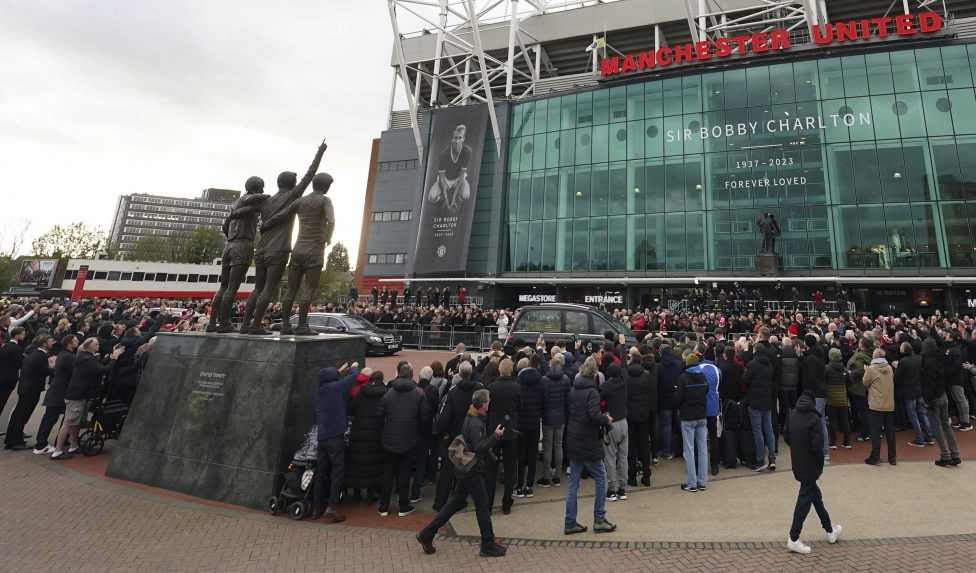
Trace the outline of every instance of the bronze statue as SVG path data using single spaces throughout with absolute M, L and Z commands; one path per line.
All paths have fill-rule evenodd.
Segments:
M 260 207 L 268 197 L 263 194 L 264 182 L 260 177 L 250 177 L 245 184 L 245 195 L 238 200 L 222 225 L 226 241 L 222 257 L 220 284 L 212 302 L 211 317 L 206 329 L 207 332 L 229 333 L 234 331 L 231 322 L 233 304 L 237 291 L 244 280 L 254 253 L 254 241 L 257 231 L 257 224 Z
M 326 245 L 330 242 L 335 225 L 335 218 L 332 203 L 326 195 L 333 182 L 332 176 L 326 173 L 319 173 L 312 179 L 313 193 L 297 200 L 288 208 L 271 217 L 262 227 L 276 225 L 281 220 L 290 219 L 297 214 L 299 225 L 298 238 L 294 246 L 288 270 L 288 290 L 285 298 L 282 302 L 282 334 L 310 335 L 315 333 L 308 326 L 308 314 L 312 298 L 317 291 L 324 262 L 324 253 Z M 293 331 L 290 321 L 290 314 L 299 290 L 303 285 L 304 287 L 299 303 L 299 327 Z
M 254 289 L 248 299 L 243 322 L 240 329 L 241 333 L 260 335 L 271 334 L 262 327 L 263 318 L 272 299 L 277 293 L 289 257 L 294 219 L 290 216 L 283 219 L 275 219 L 274 215 L 288 210 L 292 204 L 302 196 L 315 175 L 327 146 L 323 139 L 312 162 L 302 180 L 296 184 L 296 174 L 290 171 L 282 172 L 278 177 L 278 192 L 262 204 L 260 208 L 262 226 L 255 253 L 256 276 Z
M 775 244 L 776 238 L 781 234 L 781 230 L 777 221 L 772 213 L 766 212 L 756 223 L 762 235 L 762 242 L 759 254 L 775 254 Z

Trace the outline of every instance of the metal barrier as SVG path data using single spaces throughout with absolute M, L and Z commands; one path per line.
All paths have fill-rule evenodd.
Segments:
M 463 305 L 460 301 L 459 297 L 452 295 L 446 305 L 441 301 L 438 306 L 483 306 L 484 302 L 484 298 L 480 296 L 466 296 Z M 403 295 L 398 295 L 395 300 L 388 300 L 387 304 L 394 304 L 397 306 L 416 306 L 420 301 L 423 306 L 430 306 L 430 298 L 425 295 L 419 302 L 416 294 L 415 294 L 410 297 L 409 304 Z M 360 294 L 356 302 L 365 305 L 373 305 L 372 297 L 370 294 Z M 343 306 L 348 305 L 351 299 L 347 296 L 341 296 L 331 302 L 337 305 Z
M 495 340 L 499 340 L 497 327 L 460 327 L 425 324 L 400 324 L 378 323 L 377 326 L 397 333 L 401 338 L 401 343 L 404 348 L 414 348 L 420 350 L 453 350 L 458 343 L 463 343 L 468 350 L 481 351 L 488 351 Z

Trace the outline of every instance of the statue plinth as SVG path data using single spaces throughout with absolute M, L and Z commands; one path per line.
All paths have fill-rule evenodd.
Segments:
M 268 498 L 278 490 L 281 475 L 309 428 L 314 424 L 318 371 L 324 367 L 356 362 L 365 365 L 365 341 L 360 337 L 348 335 L 322 335 L 310 337 L 179 334 L 159 333 L 118 443 L 112 447 L 108 476 L 177 491 L 202 498 L 263 509 Z
M 764 276 L 773 275 L 778 272 L 777 254 L 772 253 L 761 253 L 756 255 L 756 268 L 759 273 Z

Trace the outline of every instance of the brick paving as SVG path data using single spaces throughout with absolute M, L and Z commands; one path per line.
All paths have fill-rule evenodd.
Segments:
M 0 505 L 0 571 L 237 571 L 341 571 L 346 572 L 391 571 L 519 571 L 629 572 L 663 570 L 690 572 L 743 571 L 972 571 L 976 560 L 976 534 L 928 538 L 844 541 L 833 547 L 813 537 L 814 553 L 809 556 L 791 556 L 780 545 L 765 543 L 625 543 L 517 542 L 504 559 L 479 559 L 476 547 L 466 540 L 438 538 L 436 556 L 422 556 L 411 532 L 302 522 L 166 496 L 84 473 L 21 453 L 0 453 L 0 480 L 4 485 Z

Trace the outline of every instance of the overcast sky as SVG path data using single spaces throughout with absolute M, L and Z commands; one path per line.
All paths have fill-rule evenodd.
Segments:
M 262 176 L 268 192 L 274 192 L 277 173 L 287 169 L 303 174 L 323 136 L 330 142 L 321 171 L 329 171 L 336 180 L 329 194 L 336 208 L 337 227 L 333 242 L 342 241 L 356 260 L 371 141 L 386 127 L 392 72 L 389 64 L 392 42 L 386 2 L 375 0 L 292 0 L 288 2 L 244 2 L 228 0 L 2 0 L 0 35 L 0 162 L 3 180 L 0 240 L 26 218 L 31 221 L 26 243 L 55 224 L 84 221 L 108 231 L 118 195 L 138 192 L 194 198 L 206 187 L 241 189 L 248 175 Z

